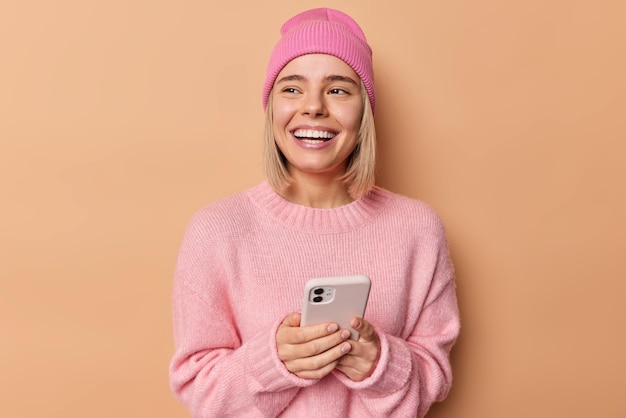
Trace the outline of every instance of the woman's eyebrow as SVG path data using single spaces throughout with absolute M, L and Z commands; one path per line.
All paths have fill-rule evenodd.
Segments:
M 306 77 L 302 76 L 303 75 L 293 74 L 295 75 L 291 75 L 285 76 L 277 80 L 275 84 L 278 84 L 282 82 L 297 81 L 306 81 Z
M 346 82 L 358 86 L 357 81 L 350 77 L 341 75 L 330 75 L 324 78 L 326 82 L 337 82 L 335 81 Z M 282 77 L 276 81 L 276 84 L 293 81 L 307 81 L 307 79 L 304 75 L 295 74 Z
M 347 76 L 337 75 L 331 75 L 327 77 L 326 78 L 327 81 L 338 81 L 345 82 L 358 86 L 358 83 L 352 78 Z

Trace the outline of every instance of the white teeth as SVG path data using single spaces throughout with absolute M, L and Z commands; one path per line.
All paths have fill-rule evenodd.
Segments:
M 311 138 L 330 139 L 336 135 L 327 131 L 314 130 L 308 129 L 297 129 L 294 133 L 295 136 L 299 138 Z

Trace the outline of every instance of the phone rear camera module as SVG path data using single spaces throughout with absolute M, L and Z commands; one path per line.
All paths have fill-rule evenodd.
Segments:
M 316 295 L 320 295 L 324 293 L 324 289 L 322 288 L 316 288 L 314 291 L 314 292 Z
M 323 301 L 323 297 L 319 296 L 317 296 L 313 298 L 314 303 L 315 302 L 319 302 L 318 303 Z M 316 292 L 317 294 L 317 291 Z

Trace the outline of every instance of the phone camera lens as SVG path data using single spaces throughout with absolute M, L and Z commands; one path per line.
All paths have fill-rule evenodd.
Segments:
M 322 288 L 316 288 L 314 291 L 315 294 L 318 295 L 322 295 L 320 294 L 324 293 L 324 289 Z
M 323 297 L 319 296 L 317 296 L 313 298 L 314 303 L 315 302 L 319 302 L 323 301 Z

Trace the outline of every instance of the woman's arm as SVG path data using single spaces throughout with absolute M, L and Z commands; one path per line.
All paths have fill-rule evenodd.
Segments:
M 258 416 L 276 416 L 286 407 L 301 387 L 315 382 L 298 378 L 285 370 L 280 364 L 273 347 L 273 337 L 275 330 L 265 330 L 242 345 L 236 333 L 236 327 L 225 306 L 215 299 L 210 303 L 179 281 L 174 292 L 174 330 L 176 351 L 170 367 L 170 381 L 173 392 L 189 409 L 194 417 L 236 416 L 245 412 L 246 416 L 255 416 L 254 411 L 258 411 Z
M 177 265 L 173 293 L 173 317 L 175 353 L 170 366 L 170 381 L 173 392 L 189 409 L 194 417 L 235 416 L 245 411 L 246 416 L 276 416 L 286 407 L 301 388 L 313 384 L 315 380 L 301 379 L 287 371 L 277 356 L 275 336 L 281 322 L 278 318 L 252 338 L 244 342 L 240 338 L 235 311 L 243 308 L 235 301 L 230 300 L 227 276 L 215 240 L 216 233 L 211 230 L 204 219 L 197 216 L 190 225 L 183 241 Z
M 352 380 L 345 374 L 335 371 L 335 376 L 358 395 L 363 402 L 375 415 L 398 416 L 423 416 L 434 402 L 443 400 L 450 390 L 452 378 L 449 353 L 458 335 L 460 327 L 453 268 L 449 255 L 444 233 L 442 229 L 436 233 L 431 260 L 421 260 L 421 265 L 428 264 L 433 265 L 428 277 L 413 278 L 430 281 L 426 297 L 422 299 L 423 305 L 413 328 L 407 338 L 395 336 L 373 329 L 374 333 L 378 337 L 380 350 L 377 362 L 371 374 L 361 381 Z M 407 320 L 404 312 L 398 312 L 398 320 Z

